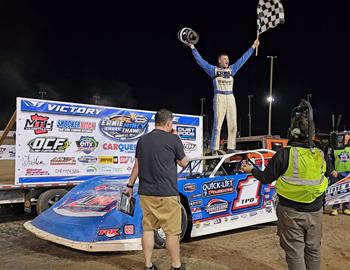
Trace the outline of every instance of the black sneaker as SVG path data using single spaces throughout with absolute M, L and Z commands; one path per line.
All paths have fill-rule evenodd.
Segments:
M 151 267 L 149 267 L 145 266 L 144 269 L 145 270 L 159 270 L 157 268 L 153 263 Z
M 186 270 L 185 266 L 184 265 L 183 263 L 180 268 L 174 268 L 172 265 L 170 270 L 178 270 L 176 269 L 182 270 Z

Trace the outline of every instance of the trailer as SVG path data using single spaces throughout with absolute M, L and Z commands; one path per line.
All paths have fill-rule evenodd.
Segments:
M 13 149 L 11 157 L 0 154 L 0 205 L 6 205 L 23 204 L 26 212 L 36 212 L 40 214 L 58 201 L 71 189 L 79 184 L 88 180 L 111 179 L 118 179 L 129 176 L 134 163 L 135 157 L 136 144 L 139 137 L 153 130 L 155 126 L 154 117 L 156 112 L 143 110 L 109 107 L 86 104 L 24 98 L 17 98 L 16 112 L 11 119 L 12 124 L 16 120 L 16 132 L 7 132 L 9 128 L 5 129 L 6 136 L 2 136 L 3 142 L 0 141 L 0 150 L 7 153 L 9 149 Z M 174 114 L 173 122 L 176 132 L 183 142 L 185 151 L 188 156 L 200 156 L 203 152 L 202 116 Z

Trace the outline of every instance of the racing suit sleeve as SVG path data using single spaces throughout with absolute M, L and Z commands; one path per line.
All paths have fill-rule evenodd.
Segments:
M 278 151 L 275 154 L 271 159 L 267 165 L 264 171 L 261 171 L 255 168 L 252 169 L 252 175 L 262 183 L 265 184 L 271 183 L 276 180 L 282 175 L 285 173 L 288 167 L 289 157 L 289 148 L 283 148 Z
M 231 70 L 232 74 L 233 77 L 240 69 L 250 57 L 253 54 L 254 50 L 251 46 L 243 55 L 240 59 L 237 60 L 234 64 L 230 65 Z
M 215 66 L 210 64 L 205 60 L 202 57 L 197 50 L 198 49 L 194 49 L 196 48 L 192 49 L 192 53 L 196 61 L 201 68 L 212 78 L 216 77 L 215 76 Z

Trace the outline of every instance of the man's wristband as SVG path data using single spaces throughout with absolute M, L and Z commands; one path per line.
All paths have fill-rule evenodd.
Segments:
M 133 188 L 133 185 L 127 184 L 128 189 L 129 188 Z

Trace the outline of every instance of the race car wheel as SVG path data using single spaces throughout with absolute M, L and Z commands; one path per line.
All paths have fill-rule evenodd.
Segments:
M 50 189 L 52 190 L 48 190 L 40 194 L 40 195 L 37 202 L 36 209 L 38 215 L 45 211 L 45 210 L 49 208 L 62 198 L 67 192 L 67 190 L 63 189 Z
M 165 233 L 162 228 L 160 228 L 154 232 L 155 242 L 155 247 L 158 248 L 165 248 L 166 246 L 166 237 Z M 185 235 L 188 227 L 188 216 L 186 210 L 182 204 L 181 203 L 182 221 L 181 227 L 180 242 L 181 242 Z

